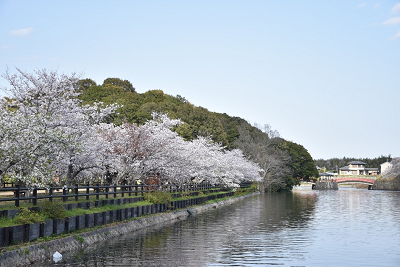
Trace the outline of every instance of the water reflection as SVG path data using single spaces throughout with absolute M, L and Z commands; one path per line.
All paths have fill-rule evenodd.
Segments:
M 111 240 L 80 252 L 63 255 L 63 260 L 55 266 L 229 266 L 276 265 L 299 266 L 395 266 L 400 264 L 400 249 L 399 212 L 400 196 L 398 192 L 383 192 L 363 190 L 316 191 L 300 189 L 290 193 L 274 193 L 255 196 L 228 206 L 195 216 L 183 221 L 156 228 L 142 230 L 122 237 Z M 382 259 L 378 258 L 378 254 L 383 255 Z
M 274 193 L 266 194 L 259 202 L 258 208 L 260 212 L 259 216 L 255 216 L 254 212 L 248 214 L 254 223 L 247 233 L 241 237 L 236 239 L 235 243 L 233 244 L 234 248 L 240 248 L 239 253 L 232 255 L 228 254 L 223 257 L 224 255 L 214 263 L 209 266 L 231 265 L 232 259 L 239 262 L 254 263 L 261 263 L 264 265 L 275 265 L 281 263 L 287 259 L 294 258 L 300 261 L 304 259 L 309 241 L 308 234 L 306 230 L 309 223 L 313 218 L 315 202 L 317 198 L 315 192 L 308 192 L 305 194 L 295 193 Z M 249 255 L 247 259 L 244 255 Z

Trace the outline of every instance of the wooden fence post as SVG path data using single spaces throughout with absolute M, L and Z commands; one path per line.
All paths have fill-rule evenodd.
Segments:
M 49 196 L 50 194 L 49 201 L 52 202 L 53 200 L 53 189 L 52 185 L 49 189 Z
M 88 181 L 86 191 L 86 200 L 89 200 L 90 187 L 90 183 Z
M 62 191 L 63 189 L 63 202 L 67 202 L 68 196 L 67 198 L 68 190 L 68 189 L 64 187 L 63 187 Z
M 20 201 L 20 185 L 16 185 L 17 189 L 16 190 L 16 195 L 17 199 L 15 201 L 15 206 L 18 207 L 19 207 Z
M 96 200 L 99 200 L 100 184 L 98 183 L 97 183 L 96 194 Z
M 24 224 L 24 242 L 28 242 L 29 240 L 30 226 L 32 225 L 28 224 Z
M 37 188 L 36 186 L 33 190 L 33 197 L 34 197 L 33 201 L 33 205 L 36 206 L 37 204 Z
M 79 191 L 78 188 L 79 190 L 79 185 L 77 184 L 75 184 L 75 201 L 78 201 L 79 199 Z

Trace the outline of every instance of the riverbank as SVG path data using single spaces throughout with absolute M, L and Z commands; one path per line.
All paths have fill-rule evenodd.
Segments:
M 383 180 L 377 180 L 374 184 L 372 188 L 374 190 L 385 190 L 400 191 L 400 181 L 392 179 L 393 180 L 387 179 Z
M 125 221 L 140 217 L 144 215 L 160 213 L 170 210 L 178 210 L 207 203 L 215 199 L 229 197 L 236 195 L 240 195 L 246 192 L 253 192 L 251 187 L 246 189 L 240 188 L 235 192 L 222 188 L 218 188 L 201 191 L 184 192 L 170 195 L 170 193 L 152 193 L 134 197 L 97 200 L 93 202 L 64 203 L 48 202 L 44 202 L 45 205 L 28 208 L 26 207 L 19 210 L 0 210 L 0 248 L 0 252 L 3 252 L 15 249 L 21 246 L 26 246 L 31 245 L 32 240 L 35 244 L 51 240 L 56 236 L 64 237 L 73 233 L 80 233 L 87 232 L 89 228 L 99 228 L 107 226 L 120 221 Z
M 126 222 L 121 222 L 115 225 L 105 227 L 85 233 L 77 234 L 43 243 L 28 246 L 4 253 L 0 255 L 0 267 L 21 266 L 25 266 L 41 262 L 52 260 L 52 255 L 57 251 L 62 254 L 69 251 L 79 250 L 104 241 L 108 239 L 116 237 L 144 228 L 162 224 L 168 222 L 183 220 L 190 216 L 233 203 L 258 193 L 259 192 L 237 197 L 233 197 L 212 203 L 171 212 L 161 213 L 155 215 L 143 217 Z

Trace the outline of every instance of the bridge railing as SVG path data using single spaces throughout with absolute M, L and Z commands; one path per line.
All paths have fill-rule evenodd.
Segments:
M 343 178 L 363 178 L 375 180 L 377 179 L 377 175 L 338 175 L 334 177 L 334 179 Z
M 339 177 L 341 178 L 337 178 L 333 179 L 333 182 L 341 183 L 342 182 L 355 182 L 372 183 L 372 184 L 377 180 L 375 179 L 366 178 L 358 177 Z

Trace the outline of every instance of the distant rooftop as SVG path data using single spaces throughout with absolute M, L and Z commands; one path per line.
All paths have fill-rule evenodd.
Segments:
M 334 174 L 332 173 L 323 172 L 325 173 L 320 173 L 320 176 L 334 176 Z
M 366 163 L 359 161 L 352 161 L 347 164 L 351 165 L 366 165 Z

